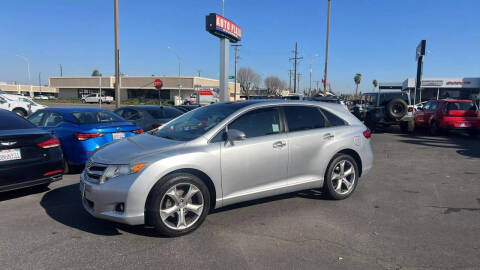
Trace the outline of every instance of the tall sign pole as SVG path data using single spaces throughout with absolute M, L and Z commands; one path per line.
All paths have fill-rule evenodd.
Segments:
M 114 0 L 114 21 L 115 43 L 115 94 L 116 108 L 119 108 L 121 103 L 120 92 L 120 78 L 119 57 L 119 40 L 118 19 L 118 0 Z
M 421 40 L 419 44 L 417 45 L 416 52 L 417 68 L 416 81 L 414 93 L 414 105 L 417 104 L 417 99 L 416 101 L 417 94 L 417 90 L 419 93 L 419 100 L 418 102 L 420 103 L 422 102 L 421 95 L 421 82 L 423 70 L 423 58 L 425 54 L 426 50 L 426 40 Z
M 230 42 L 235 43 L 241 40 L 242 34 L 241 28 L 237 25 L 231 21 L 220 15 L 214 13 L 210 13 L 210 14 L 206 16 L 206 30 L 210 33 L 220 38 L 220 96 L 220 100 L 224 102 L 229 100 L 228 85 L 229 56 L 229 52 Z
M 325 63 L 324 72 L 324 79 L 323 84 L 324 95 L 326 95 L 327 89 L 327 83 L 328 65 L 328 57 L 329 41 L 329 37 L 330 19 L 330 14 L 331 0 L 328 0 L 327 22 L 326 41 Z

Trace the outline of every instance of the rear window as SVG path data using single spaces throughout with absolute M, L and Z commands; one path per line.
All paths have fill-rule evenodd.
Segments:
M 476 110 L 476 107 L 474 103 L 472 102 L 448 102 L 447 106 L 447 110 Z
M 101 123 L 120 122 L 124 122 L 125 120 L 116 114 L 112 112 L 108 111 L 87 111 L 83 112 L 75 112 L 71 114 L 80 124 L 92 124 Z
M 37 127 L 30 122 L 22 117 L 10 112 L 2 112 L 0 115 L 0 130 L 4 130 L 23 129 L 29 129 Z
M 174 118 L 178 116 L 183 114 L 182 112 L 177 109 L 168 107 L 164 107 L 164 113 L 166 118 Z

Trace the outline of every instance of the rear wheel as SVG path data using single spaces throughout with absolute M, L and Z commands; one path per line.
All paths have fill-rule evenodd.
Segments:
M 430 127 L 429 131 L 430 135 L 435 136 L 439 135 L 441 132 L 441 130 L 436 121 L 432 121 L 430 125 Z
M 330 163 L 325 176 L 324 189 L 328 196 L 334 199 L 339 200 L 344 199 L 350 196 L 354 191 L 357 185 L 359 172 L 357 163 L 351 156 L 344 154 L 337 154 Z
M 157 183 L 151 191 L 147 204 L 147 220 L 154 226 L 157 231 L 166 236 L 174 237 L 187 234 L 197 229 L 205 219 L 210 209 L 210 194 L 208 188 L 203 181 L 194 175 L 183 173 L 177 173 L 168 176 Z
M 12 112 L 20 116 L 25 117 L 27 115 L 25 111 L 21 109 L 13 109 Z
M 415 125 L 414 121 L 410 120 L 406 121 L 402 121 L 400 124 L 400 128 L 403 133 L 413 133 L 415 129 Z

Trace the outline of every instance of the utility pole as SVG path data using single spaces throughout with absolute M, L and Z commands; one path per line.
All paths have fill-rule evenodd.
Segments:
M 119 108 L 121 103 L 120 96 L 120 77 L 119 56 L 119 42 L 118 11 L 118 0 L 114 0 L 114 23 L 115 45 L 115 94 L 116 108 Z
M 239 58 L 240 60 L 240 56 L 236 55 L 238 54 L 239 47 L 243 45 L 239 44 L 235 44 L 231 46 L 235 47 L 234 48 L 235 53 L 234 60 L 235 58 L 234 73 L 234 101 L 236 101 L 237 93 L 237 62 Z
M 63 77 L 63 69 L 62 64 L 58 65 L 60 66 L 60 77 Z
M 319 82 L 321 81 L 317 80 L 314 80 L 314 83 L 316 83 L 316 86 L 315 91 L 318 91 L 319 89 Z
M 291 88 L 292 76 L 292 71 L 294 70 L 290 69 L 289 72 L 289 90 L 293 89 Z
M 201 71 L 203 71 L 198 69 L 197 71 L 198 75 L 198 77 L 201 77 Z
M 300 78 L 302 74 L 301 73 L 297 73 L 297 82 L 296 86 L 297 84 L 297 88 L 300 92 Z
M 325 59 L 324 78 L 324 94 L 326 95 L 327 90 L 326 86 L 327 84 L 327 80 L 328 62 L 328 55 L 329 41 L 329 37 L 330 19 L 330 14 L 331 0 L 328 0 L 327 22 L 326 41 L 326 52 Z
M 297 91 L 297 84 L 295 79 L 297 76 L 297 70 L 298 60 L 304 59 L 302 58 L 304 57 L 298 57 L 298 45 L 296 41 L 295 46 L 294 57 L 289 59 L 290 60 L 294 60 L 294 93 L 298 92 Z

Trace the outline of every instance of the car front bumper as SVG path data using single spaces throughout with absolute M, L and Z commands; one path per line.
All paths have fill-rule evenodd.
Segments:
M 144 212 L 140 211 L 139 207 L 133 207 L 129 202 L 129 191 L 136 178 L 132 175 L 122 176 L 117 179 L 113 179 L 103 184 L 95 184 L 87 181 L 85 172 L 81 173 L 80 189 L 82 204 L 85 210 L 93 216 L 98 218 L 126 224 L 131 225 L 139 225 L 145 223 Z M 123 212 L 117 211 L 116 207 L 123 202 Z

